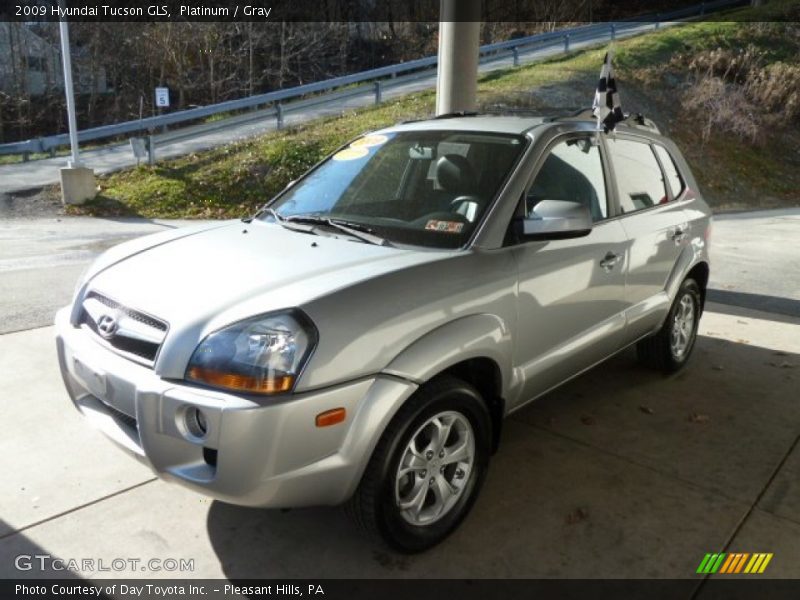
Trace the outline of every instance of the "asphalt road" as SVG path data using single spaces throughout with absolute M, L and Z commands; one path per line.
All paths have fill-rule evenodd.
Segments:
M 69 302 L 78 279 L 93 259 L 107 248 L 132 238 L 189 223 L 189 221 L 132 219 L 96 219 L 85 217 L 50 217 L 25 219 L 5 219 L 0 222 L 0 314 L 0 334 L 43 326 L 52 324 L 56 310 Z
M 273 117 L 228 125 L 222 120 L 214 130 L 200 132 L 159 145 L 156 152 L 158 159 L 178 157 L 244 139 L 275 130 L 275 119 Z M 59 168 L 66 166 L 67 156 L 52 158 L 0 166 L 0 194 L 30 189 L 57 183 L 59 179 Z M 363 93 L 330 103 L 306 107 L 306 101 L 285 104 L 285 126 L 299 125 L 320 117 L 340 115 L 344 112 L 374 104 L 374 93 L 369 89 Z M 98 174 L 113 172 L 137 164 L 127 142 L 81 153 L 82 161 Z M 384 100 L 401 97 L 410 93 L 436 87 L 436 70 L 430 70 L 422 74 L 385 81 L 382 96 Z M 563 52 L 560 46 L 551 46 L 546 48 L 520 52 L 520 64 L 536 62 Z M 511 54 L 483 62 L 479 68 L 480 74 L 512 66 Z M 608 41 L 607 35 L 599 36 L 595 39 L 571 43 L 571 49 L 576 50 Z M 618 33 L 618 38 L 628 37 L 652 30 L 653 24 L 643 22 L 640 27 Z M 590 105 L 592 90 L 587 90 L 586 105 Z M 662 23 L 661 28 L 674 24 Z
M 128 239 L 167 228 L 185 225 L 188 221 L 132 219 L 100 219 L 77 217 L 8 219 L 0 223 L 0 334 L 49 325 L 57 309 L 68 303 L 80 274 L 101 251 Z M 800 316 L 800 209 L 783 209 L 716 216 L 712 234 L 712 271 L 709 298 L 715 302 L 790 316 Z
M 717 302 L 792 316 L 800 316 L 800 208 L 736 213 L 716 216 L 711 235 L 712 260 L 710 299 Z

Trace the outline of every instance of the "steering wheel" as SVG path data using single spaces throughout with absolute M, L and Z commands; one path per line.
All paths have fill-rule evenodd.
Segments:
M 480 205 L 480 199 L 474 195 L 463 195 L 453 199 L 450 204 L 450 210 L 454 213 L 462 216 L 469 222 L 473 222 L 476 218 L 478 209 Z

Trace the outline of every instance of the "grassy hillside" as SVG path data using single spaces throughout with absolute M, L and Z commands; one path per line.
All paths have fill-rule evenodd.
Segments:
M 615 44 L 617 75 L 624 111 L 640 112 L 654 119 L 683 149 L 708 199 L 718 209 L 800 205 L 800 50 L 800 13 L 793 23 L 775 22 L 776 15 L 785 16 L 796 3 L 772 1 L 757 13 L 761 19 L 774 21 L 757 23 L 705 22 L 671 28 Z M 333 149 L 355 135 L 403 120 L 433 114 L 434 92 L 426 92 L 323 120 L 209 151 L 100 178 L 101 194 L 83 207 L 71 207 L 71 212 L 104 215 L 136 214 L 149 217 L 214 217 L 241 216 L 253 210 Z M 479 81 L 479 101 L 482 107 L 530 107 L 543 109 L 589 106 L 605 47 L 524 67 L 490 73 Z

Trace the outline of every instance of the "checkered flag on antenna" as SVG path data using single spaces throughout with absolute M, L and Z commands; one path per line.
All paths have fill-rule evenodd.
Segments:
M 605 56 L 592 108 L 593 115 L 597 118 L 598 124 L 598 130 L 602 129 L 607 133 L 614 130 L 616 124 L 626 118 L 621 108 L 612 66 L 612 54 L 608 51 Z

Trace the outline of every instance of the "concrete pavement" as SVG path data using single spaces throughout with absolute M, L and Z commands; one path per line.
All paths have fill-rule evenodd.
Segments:
M 800 406 L 796 401 L 800 376 L 800 319 L 775 326 L 769 314 L 727 315 L 724 306 L 711 306 L 704 320 L 695 356 L 685 372 L 667 378 L 637 366 L 629 350 L 510 417 L 481 498 L 469 518 L 449 540 L 422 556 L 400 556 L 360 538 L 337 508 L 278 511 L 246 509 L 215 502 L 161 481 L 81 422 L 60 385 L 50 327 L 0 336 L 0 397 L 4 399 L 4 418 L 0 423 L 0 451 L 6 476 L 0 540 L 0 576 L 42 576 L 38 571 L 19 573 L 12 568 L 14 557 L 34 550 L 65 558 L 88 558 L 193 559 L 192 572 L 165 574 L 193 577 L 543 577 L 698 578 L 694 572 L 706 551 L 774 552 L 767 577 L 800 577 L 796 558 L 800 528 L 800 487 L 795 484 L 800 465 Z M 163 572 L 127 570 L 113 576 L 165 576 Z
M 800 403 L 800 285 L 798 265 L 798 210 L 717 216 L 713 235 L 711 295 L 693 360 L 683 372 L 669 378 L 638 367 L 630 349 L 510 417 L 482 496 L 465 524 L 445 543 L 421 557 L 400 556 L 360 538 L 337 508 L 281 512 L 239 508 L 212 501 L 157 479 L 83 422 L 68 400 L 57 369 L 52 327 L 30 328 L 52 322 L 52 310 L 68 301 L 76 274 L 99 251 L 119 240 L 181 223 L 163 221 L 79 219 L 6 221 L 0 230 L 0 326 L 15 321 L 24 330 L 0 335 L 0 391 L 4 417 L 0 422 L 0 454 L 5 477 L 0 515 L 0 577 L 41 576 L 39 571 L 17 572 L 12 565 L 18 554 L 49 553 L 60 558 L 193 560 L 191 572 L 124 570 L 113 576 L 264 577 L 651 577 L 692 578 L 705 552 L 773 552 L 775 556 L 764 576 L 800 578 L 800 568 L 795 559 L 800 548 Z M 110 576 L 88 569 L 79 576 Z M 775 313 L 753 309 L 765 306 L 782 309 Z

